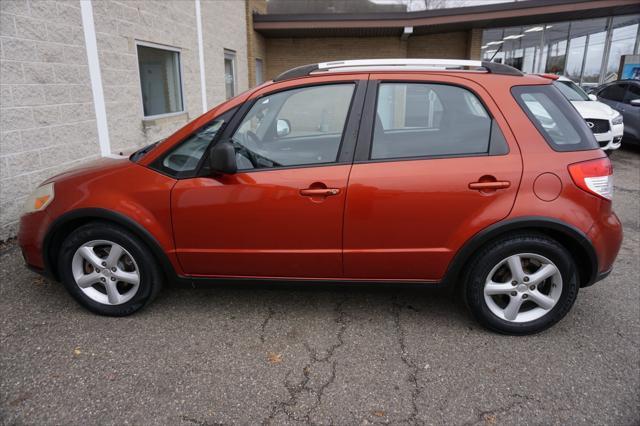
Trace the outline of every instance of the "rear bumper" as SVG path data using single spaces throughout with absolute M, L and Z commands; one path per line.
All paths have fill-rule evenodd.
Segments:
M 588 233 L 588 236 L 596 252 L 598 259 L 598 272 L 594 281 L 587 284 L 590 285 L 607 277 L 611 272 L 616 258 L 621 246 L 623 238 L 623 232 L 621 223 L 615 213 L 609 209 L 609 213 L 601 217 L 594 224 Z

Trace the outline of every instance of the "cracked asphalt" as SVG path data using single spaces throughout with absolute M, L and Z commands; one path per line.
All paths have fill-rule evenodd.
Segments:
M 593 287 L 581 290 L 576 305 L 565 319 L 545 333 L 528 337 L 505 337 L 480 329 L 460 303 L 430 291 L 392 287 L 284 286 L 246 284 L 200 288 L 166 288 L 152 305 L 135 316 L 117 319 L 94 316 L 77 305 L 59 284 L 46 281 L 25 269 L 17 246 L 11 242 L 0 249 L 0 424 L 160 424 L 185 425 L 252 424 L 518 424 L 593 424 L 636 425 L 640 423 L 640 150 L 613 153 L 616 184 L 614 206 L 625 226 L 625 240 L 612 275 Z

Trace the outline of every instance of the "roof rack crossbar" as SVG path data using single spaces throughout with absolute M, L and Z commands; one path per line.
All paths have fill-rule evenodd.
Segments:
M 518 76 L 523 76 L 522 72 L 510 66 L 493 62 L 473 60 L 431 59 L 365 59 L 361 60 L 355 60 L 333 61 L 314 64 L 309 64 L 293 68 L 278 75 L 273 82 L 277 82 L 306 76 L 318 71 L 337 71 L 344 70 L 353 71 L 358 68 L 377 67 L 386 67 L 385 69 L 395 67 L 415 70 L 421 67 L 425 69 L 460 68 L 474 68 L 483 69 L 487 72 L 491 73 Z

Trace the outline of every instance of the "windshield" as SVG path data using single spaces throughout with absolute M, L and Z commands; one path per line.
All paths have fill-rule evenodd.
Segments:
M 569 101 L 589 101 L 590 99 L 586 93 L 577 85 L 571 81 L 563 81 L 557 80 L 553 83 Z

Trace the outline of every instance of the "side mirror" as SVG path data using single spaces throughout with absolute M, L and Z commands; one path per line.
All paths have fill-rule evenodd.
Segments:
M 596 100 L 598 99 L 597 96 L 593 94 L 589 94 L 588 96 L 590 100 L 594 101 L 598 101 Z
M 633 106 L 640 106 L 640 99 L 634 99 L 630 101 L 630 104 Z
M 278 137 L 282 137 L 286 136 L 291 133 L 290 123 L 288 120 L 284 119 L 278 119 L 276 125 L 276 133 Z
M 235 149 L 232 143 L 227 140 L 220 140 L 211 149 L 209 155 L 209 162 L 210 168 L 212 173 L 233 174 L 237 173 L 237 166 Z

